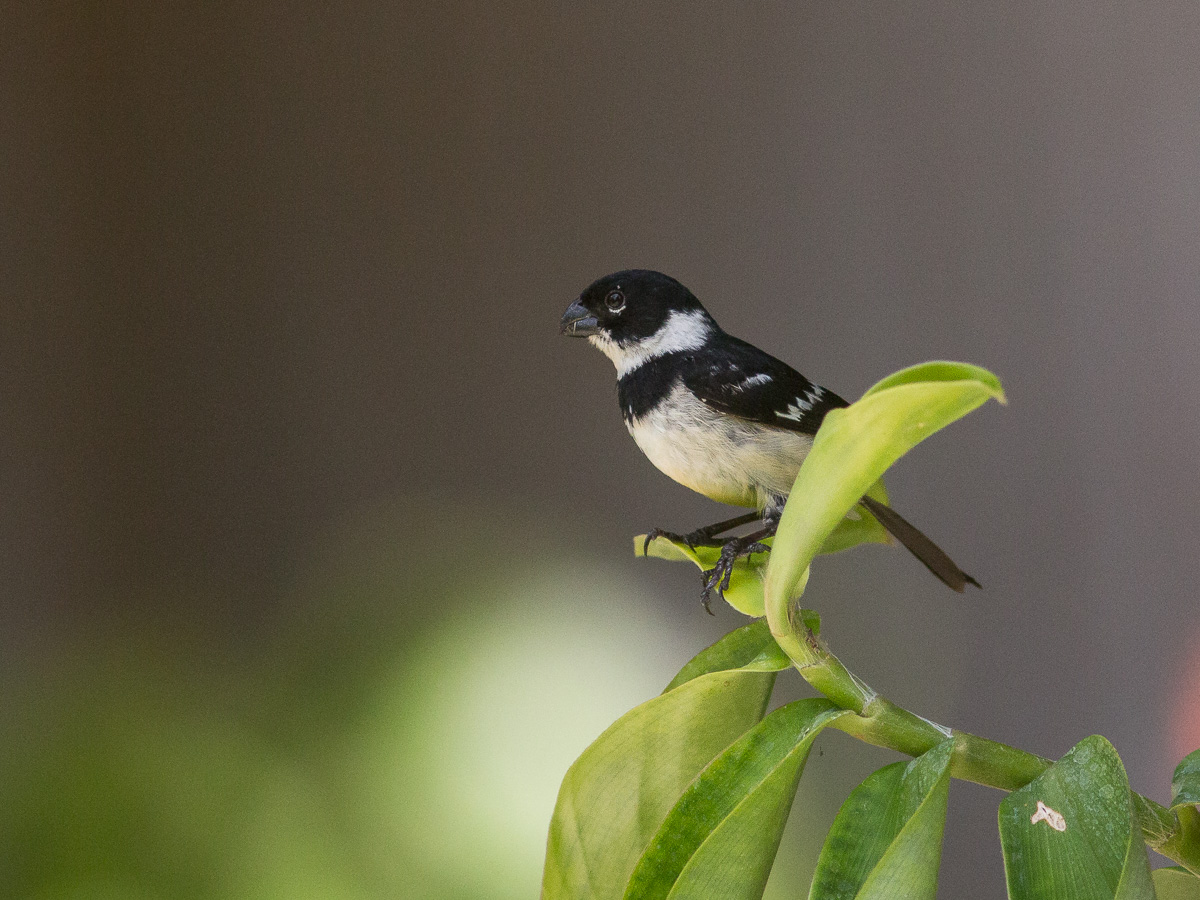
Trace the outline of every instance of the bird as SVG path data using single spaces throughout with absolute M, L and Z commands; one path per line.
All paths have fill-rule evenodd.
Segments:
M 712 594 L 724 595 L 737 559 L 770 551 L 763 540 L 775 534 L 789 492 L 827 412 L 850 405 L 836 393 L 809 380 L 792 367 L 751 344 L 725 332 L 688 288 L 672 277 L 653 270 L 632 269 L 611 273 L 593 282 L 570 304 L 561 318 L 561 334 L 586 339 L 614 363 L 617 376 L 617 394 L 624 423 L 637 445 L 656 467 L 677 482 L 720 503 L 749 508 L 750 512 L 682 534 L 655 529 L 646 536 L 644 550 L 659 535 L 691 546 L 721 547 L 716 566 L 702 572 L 702 603 L 709 613 Z M 858 503 L 949 588 L 961 593 L 967 584 L 981 586 L 929 538 L 882 501 L 864 495 Z M 729 536 L 728 532 L 757 521 L 760 526 L 745 535 Z

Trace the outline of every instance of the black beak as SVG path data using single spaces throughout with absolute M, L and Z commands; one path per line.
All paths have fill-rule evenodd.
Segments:
M 561 321 L 561 334 L 577 337 L 585 337 L 599 333 L 598 320 L 577 300 L 566 309 Z

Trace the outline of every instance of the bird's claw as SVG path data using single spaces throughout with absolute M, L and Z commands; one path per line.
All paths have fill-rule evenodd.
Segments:
M 701 575 L 703 587 L 701 596 L 702 604 L 706 612 L 712 615 L 711 602 L 713 592 L 723 599 L 725 591 L 729 590 L 733 568 L 737 560 L 743 557 L 747 558 L 756 553 L 769 552 L 769 546 L 757 541 L 746 543 L 738 539 L 733 539 L 724 544 L 715 567 L 709 570 L 702 571 Z
M 649 556 L 650 550 L 650 542 L 663 538 L 674 542 L 674 544 L 685 544 L 690 547 L 692 546 L 688 540 L 689 535 L 670 532 L 661 528 L 656 528 L 646 535 L 646 540 L 642 541 L 642 556 Z
M 680 534 L 664 530 L 656 527 L 645 536 L 643 547 L 643 556 L 648 555 L 648 548 L 654 540 L 661 537 L 675 543 L 684 544 L 693 550 L 701 546 L 723 546 L 731 541 L 731 538 L 715 538 L 709 529 L 701 528 L 686 534 Z

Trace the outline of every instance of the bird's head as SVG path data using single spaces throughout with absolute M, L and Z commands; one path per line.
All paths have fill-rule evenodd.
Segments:
M 561 324 L 562 333 L 570 336 L 585 337 L 613 361 L 620 376 L 656 356 L 699 348 L 718 327 L 692 293 L 674 278 L 652 270 L 627 270 L 602 277 L 589 286 L 565 311 Z

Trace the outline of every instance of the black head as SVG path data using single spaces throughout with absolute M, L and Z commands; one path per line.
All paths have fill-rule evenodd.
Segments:
M 696 343 L 697 338 L 716 326 L 695 296 L 679 282 L 664 274 L 649 270 L 625 270 L 600 278 L 587 288 L 564 314 L 561 325 L 563 334 L 588 338 L 620 365 L 620 357 L 652 344 Z

